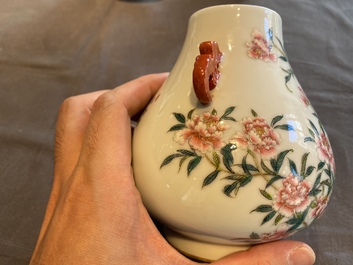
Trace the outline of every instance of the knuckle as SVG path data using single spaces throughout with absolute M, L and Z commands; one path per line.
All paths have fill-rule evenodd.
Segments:
M 81 107 L 79 98 L 77 97 L 71 97 L 64 100 L 59 109 L 57 121 L 56 126 L 56 133 L 60 135 L 60 134 L 65 132 L 68 127 L 72 126 L 78 115 L 80 114 L 79 111 Z
M 92 111 L 95 111 L 103 109 L 107 109 L 109 108 L 117 102 L 117 100 L 112 90 L 107 92 L 101 95 L 97 98 L 93 104 Z
M 77 96 L 73 96 L 73 97 L 66 98 L 61 105 L 59 110 L 59 114 L 63 114 L 72 113 L 72 111 L 76 109 L 79 105 L 79 98 Z

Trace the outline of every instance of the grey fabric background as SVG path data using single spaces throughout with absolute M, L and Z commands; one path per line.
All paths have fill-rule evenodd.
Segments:
M 188 19 L 193 12 L 211 5 L 235 3 L 263 5 L 277 11 L 283 19 L 284 40 L 289 59 L 298 79 L 328 132 L 335 154 L 337 170 L 333 197 L 324 216 L 309 228 L 291 238 L 309 243 L 317 254 L 317 264 L 353 264 L 353 203 L 352 199 L 353 183 L 352 165 L 353 131 L 353 2 L 349 0 L 298 0 L 294 1 L 272 0 L 229 1 L 221 0 L 157 0 L 153 1 L 91 0 L 0 0 L 0 264 L 28 264 L 38 235 L 52 183 L 53 167 L 53 143 L 56 118 L 60 104 L 67 97 L 96 90 L 113 88 L 140 75 L 171 70 L 178 56 L 185 37 Z

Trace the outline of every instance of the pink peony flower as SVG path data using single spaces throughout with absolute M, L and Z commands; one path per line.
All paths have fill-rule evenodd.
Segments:
M 251 43 L 247 43 L 246 45 L 248 49 L 248 56 L 251 58 L 256 59 L 260 59 L 266 62 L 273 62 L 277 61 L 277 58 L 275 54 L 271 53 L 271 47 L 267 42 L 267 41 L 259 31 L 255 29 L 252 33 L 252 39 Z
M 174 140 L 179 144 L 183 144 L 187 141 L 192 149 L 200 151 L 201 153 L 205 153 L 213 149 L 218 150 L 222 148 L 225 144 L 222 140 L 223 132 L 230 127 L 224 124 L 220 121 L 218 117 L 207 112 L 200 115 L 193 115 L 192 119 L 188 120 L 186 123 L 186 128 L 181 130 L 177 131 L 174 136 Z
M 317 149 L 319 155 L 321 159 L 330 164 L 333 171 L 335 171 L 335 163 L 332 149 L 329 141 L 325 133 L 321 132 L 319 137 L 316 138 L 316 142 L 318 146 Z
M 282 239 L 288 236 L 287 232 L 287 228 L 278 228 L 277 230 L 271 233 L 265 233 L 261 235 L 261 239 L 266 241 L 270 241 Z
M 304 106 L 307 107 L 311 105 L 311 104 L 304 91 L 301 86 L 298 86 L 298 89 L 300 93 L 300 99 Z
M 274 131 L 266 122 L 264 118 L 257 117 L 253 118 L 247 118 L 242 120 L 243 129 L 243 133 L 237 132 L 230 138 L 229 142 L 237 145 L 237 147 L 244 149 L 248 148 L 252 148 L 256 152 L 260 154 L 263 159 L 269 159 L 273 157 L 277 154 L 276 146 L 280 144 L 280 138 L 279 134 Z
M 309 206 L 311 202 L 309 198 L 308 194 L 311 188 L 311 186 L 309 182 L 305 180 L 301 181 L 291 173 L 283 180 L 283 186 L 278 192 L 275 198 L 275 201 L 273 205 L 274 210 L 278 211 L 281 214 L 286 217 L 290 217 L 297 212 L 301 212 L 305 210 Z
M 323 196 L 318 199 L 316 207 L 315 207 L 311 213 L 311 217 L 313 218 L 317 218 L 321 217 L 324 212 L 325 208 L 326 209 L 328 201 L 328 197 L 327 196 Z

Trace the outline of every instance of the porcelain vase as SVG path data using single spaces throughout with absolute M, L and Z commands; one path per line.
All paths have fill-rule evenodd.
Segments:
M 316 113 L 298 81 L 290 64 L 284 47 L 281 18 L 276 12 L 264 7 L 241 5 L 225 5 L 206 8 L 194 13 L 190 18 L 186 38 L 178 59 L 167 80 L 150 103 L 138 124 L 133 137 L 133 165 L 136 184 L 144 203 L 150 214 L 164 225 L 166 239 L 177 249 L 186 255 L 205 261 L 212 261 L 232 252 L 245 249 L 252 245 L 285 238 L 307 227 L 323 214 L 330 198 L 334 182 L 335 163 L 328 137 Z

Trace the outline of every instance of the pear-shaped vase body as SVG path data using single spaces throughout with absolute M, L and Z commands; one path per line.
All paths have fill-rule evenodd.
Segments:
M 296 78 L 284 49 L 281 17 L 275 12 L 264 7 L 241 5 L 225 5 L 207 8 L 197 12 L 191 16 L 185 41 L 179 57 L 168 78 L 147 108 L 134 132 L 133 143 L 133 165 L 136 184 L 145 205 L 151 215 L 166 226 L 166 239 L 179 251 L 202 260 L 214 260 L 232 252 L 256 244 L 281 239 L 307 227 L 324 213 L 333 188 L 335 164 L 328 137 L 313 108 Z M 205 65 L 199 63 L 202 43 L 210 43 L 219 47 L 219 61 L 214 62 L 214 53 L 206 51 Z M 210 95 L 207 102 L 200 102 L 200 90 Z M 216 85 L 212 90 L 209 83 L 213 77 Z M 206 64 L 213 62 L 210 69 Z

